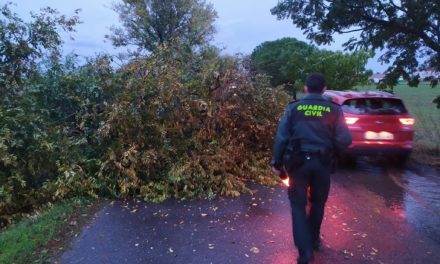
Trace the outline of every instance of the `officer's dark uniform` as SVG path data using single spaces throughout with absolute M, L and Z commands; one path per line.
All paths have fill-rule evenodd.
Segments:
M 290 180 L 290 186 L 288 190 L 288 194 L 291 205 L 294 241 L 299 253 L 298 263 L 307 263 L 313 256 L 313 245 L 319 243 L 320 229 L 324 212 L 324 207 L 328 197 L 330 186 L 330 177 L 333 154 L 351 145 L 351 136 L 345 123 L 344 117 L 339 105 L 332 103 L 320 94 L 316 93 L 310 93 L 301 100 L 288 104 L 277 131 L 273 151 L 272 165 L 279 170 L 284 166 L 288 173 Z M 306 213 L 307 189 L 310 185 L 310 197 L 311 207 L 308 217 Z

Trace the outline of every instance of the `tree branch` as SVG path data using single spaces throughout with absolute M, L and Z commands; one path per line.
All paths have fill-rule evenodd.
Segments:
M 392 18 L 392 14 L 389 13 L 383 4 L 381 0 L 376 0 L 376 1 L 381 8 L 382 11 L 385 12 L 386 16 L 387 14 L 388 19 L 391 19 Z
M 417 36 L 422 39 L 425 44 L 430 48 L 437 52 L 440 52 L 440 44 L 432 40 L 426 33 L 421 30 L 417 30 L 413 28 L 407 27 L 401 24 L 396 21 L 390 21 L 384 20 L 369 16 L 364 14 L 362 17 L 367 21 L 386 27 L 390 28 L 397 32 L 409 34 L 416 36 Z
M 371 27 L 372 26 L 366 26 L 368 27 L 364 27 L 356 29 L 344 31 L 342 30 L 338 30 L 337 33 L 342 34 L 357 32 L 365 30 Z
M 396 5 L 393 0 L 390 0 L 390 4 L 398 10 L 402 11 L 403 12 L 408 15 L 408 11 L 401 6 Z

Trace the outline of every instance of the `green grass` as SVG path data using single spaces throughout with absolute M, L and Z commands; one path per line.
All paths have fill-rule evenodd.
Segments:
M 62 202 L 52 207 L 44 212 L 12 225 L 0 233 L 0 263 L 38 263 L 44 262 L 44 254 L 47 254 L 48 250 L 44 248 L 49 242 L 59 236 L 61 231 L 68 226 L 71 218 L 76 212 L 84 210 L 89 202 L 82 199 L 75 199 Z M 38 249 L 39 253 L 35 254 Z
M 440 95 L 440 87 L 431 88 L 430 84 L 421 84 L 417 87 L 410 87 L 405 84 L 400 84 L 394 87 L 394 92 L 398 97 L 402 98 L 408 110 L 416 119 L 415 130 L 416 130 L 415 135 L 415 151 L 429 152 L 437 156 L 440 152 L 440 109 L 436 108 L 436 104 L 432 103 L 433 99 Z M 371 85 L 367 86 L 360 86 L 356 88 L 359 90 L 376 90 L 375 86 Z

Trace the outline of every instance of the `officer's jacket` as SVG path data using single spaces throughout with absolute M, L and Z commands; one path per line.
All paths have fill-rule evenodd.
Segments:
M 283 156 L 286 150 L 297 151 L 298 145 L 301 151 L 311 152 L 330 151 L 340 151 L 348 147 L 352 143 L 352 138 L 347 126 L 340 106 L 328 100 L 320 94 L 310 93 L 301 100 L 289 103 L 281 120 L 277 130 L 273 150 L 272 164 L 282 165 L 283 161 Z

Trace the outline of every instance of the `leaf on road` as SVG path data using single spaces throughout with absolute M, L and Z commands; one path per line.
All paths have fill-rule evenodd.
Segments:
M 253 247 L 249 250 L 252 252 L 256 254 L 260 253 L 260 249 L 256 247 Z
M 343 256 L 344 254 L 344 259 L 349 259 L 350 257 L 354 257 L 354 254 L 348 250 L 347 249 L 343 249 L 345 250 L 342 250 Z

